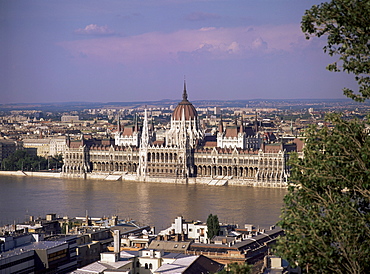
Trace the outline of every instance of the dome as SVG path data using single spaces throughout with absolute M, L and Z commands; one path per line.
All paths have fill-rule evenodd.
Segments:
M 197 118 L 197 112 L 193 105 L 187 99 L 186 85 L 184 81 L 184 83 L 183 100 L 178 104 L 174 111 L 172 115 L 173 120 L 182 120 L 183 114 L 183 112 L 185 116 L 185 120 L 195 120 L 193 119 Z

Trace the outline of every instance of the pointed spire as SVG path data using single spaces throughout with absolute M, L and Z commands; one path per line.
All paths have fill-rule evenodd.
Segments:
M 142 130 L 141 141 L 140 147 L 143 148 L 147 148 L 149 144 L 149 139 L 148 122 L 147 110 L 145 107 L 144 116 L 143 126 Z
M 257 109 L 255 112 L 255 115 L 254 128 L 256 134 L 259 130 L 258 125 Z
M 183 97 L 183 101 L 187 101 L 187 96 L 186 85 L 186 81 L 184 76 L 184 84 Z
M 138 130 L 139 127 L 138 124 L 138 116 L 136 112 L 135 116 L 135 120 L 134 129 L 135 132 L 138 132 L 139 128 Z
M 154 118 L 152 112 L 152 110 L 150 114 L 151 118 L 151 122 L 150 129 L 153 135 L 154 129 Z
M 241 123 L 239 131 L 241 133 L 245 132 L 244 131 L 244 127 L 243 123 L 244 125 L 243 116 L 242 114 L 241 119 Z
M 120 116 L 118 113 L 118 117 L 117 128 L 118 132 L 121 132 L 121 125 Z
M 219 128 L 218 129 L 219 133 L 223 133 L 224 129 L 223 130 L 223 126 L 222 113 L 220 119 Z

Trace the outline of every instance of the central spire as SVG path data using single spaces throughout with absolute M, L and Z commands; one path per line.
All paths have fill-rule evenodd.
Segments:
M 187 95 L 186 86 L 186 82 L 184 78 L 184 84 L 183 97 L 183 101 L 187 101 Z

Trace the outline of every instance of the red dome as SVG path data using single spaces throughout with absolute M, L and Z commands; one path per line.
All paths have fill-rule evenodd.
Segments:
M 194 120 L 197 116 L 197 112 L 193 105 L 187 100 L 187 95 L 185 82 L 184 84 L 183 99 L 178 105 L 175 109 L 172 115 L 173 120 L 182 120 L 183 114 L 184 112 L 185 120 Z

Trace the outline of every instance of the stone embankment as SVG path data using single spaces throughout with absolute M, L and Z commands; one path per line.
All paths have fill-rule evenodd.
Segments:
M 61 173 L 59 172 L 36 172 L 26 171 L 22 171 L 18 170 L 20 171 L 0 171 L 0 175 L 13 176 L 21 176 L 40 177 L 48 177 L 59 178 L 61 177 Z
M 197 178 L 174 178 L 152 177 L 143 177 L 134 175 L 124 174 L 99 174 L 89 173 L 75 174 L 71 176 L 64 174 L 64 175 L 60 172 L 39 172 L 17 171 L 0 171 L 0 175 L 13 176 L 47 177 L 56 178 L 90 179 L 112 181 L 132 181 L 160 183 L 188 184 L 200 184 L 214 186 L 237 185 L 241 186 L 245 186 L 275 188 L 286 188 L 286 183 L 267 183 L 257 182 L 254 180 L 245 180 L 235 179 L 231 177 L 217 177 L 213 178 L 209 177 Z

